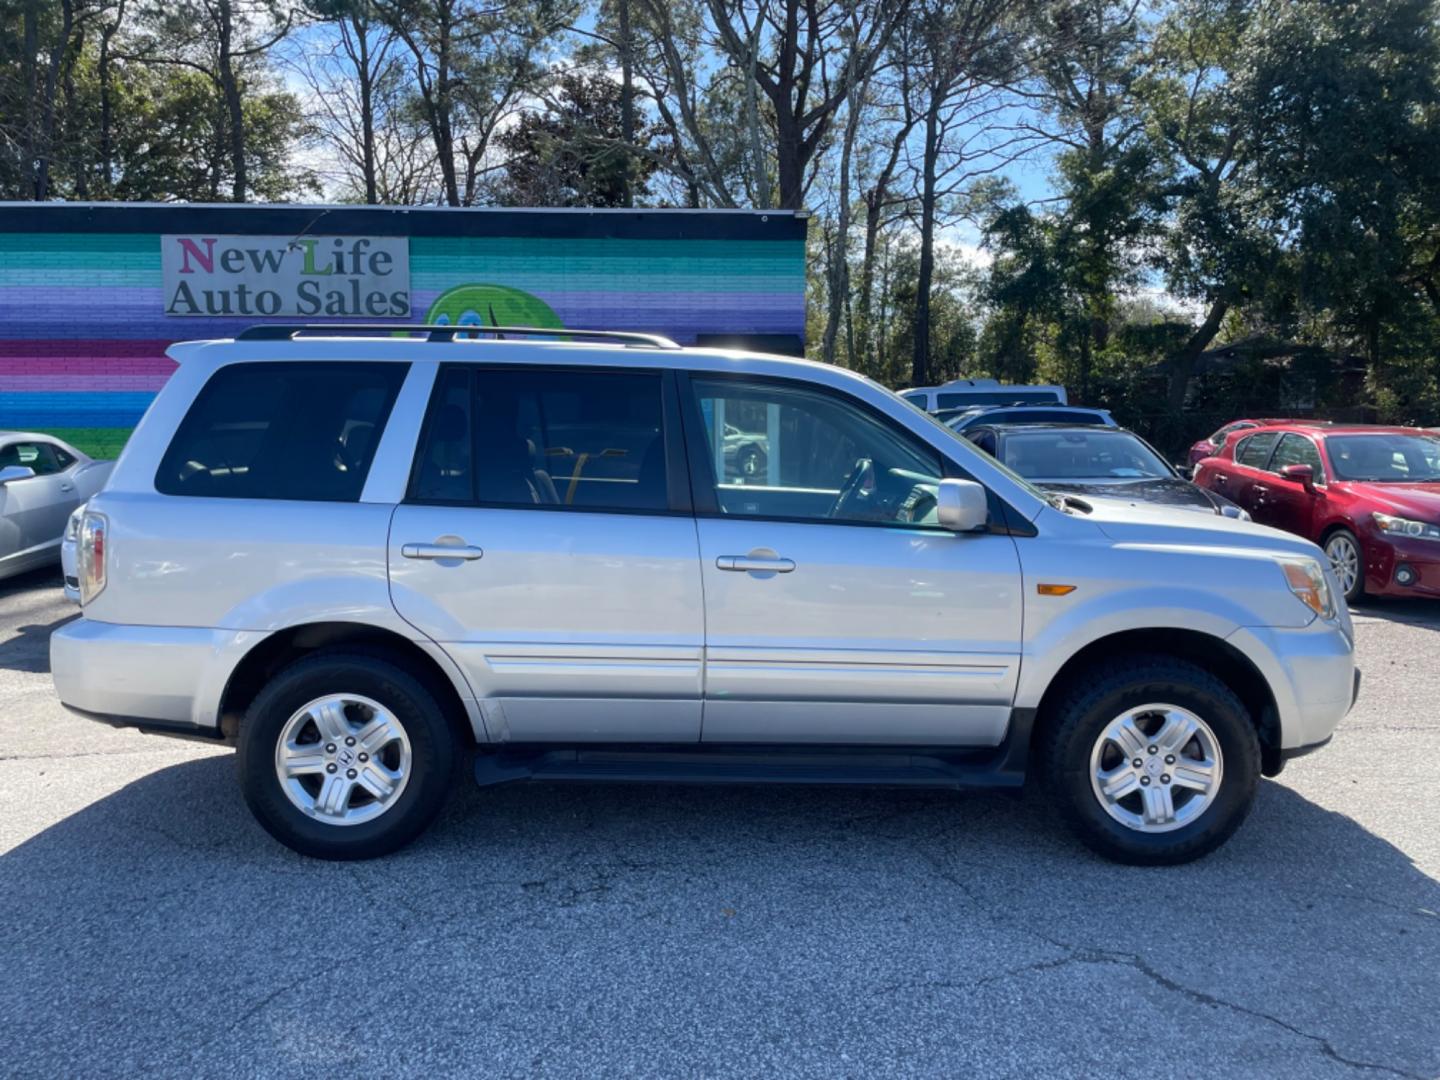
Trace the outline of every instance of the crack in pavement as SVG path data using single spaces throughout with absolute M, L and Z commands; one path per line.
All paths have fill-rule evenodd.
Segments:
M 1013 925 L 998 914 L 956 875 L 945 868 L 936 856 L 920 852 L 939 878 L 954 886 L 994 924 L 1010 931 L 1026 934 L 1062 952 L 1062 956 L 1009 970 L 964 983 L 955 983 L 944 980 L 926 980 L 915 984 L 916 988 L 971 990 L 1010 978 L 1077 965 L 1100 964 L 1131 968 L 1161 988 L 1180 995 L 1197 1004 L 1224 1009 L 1267 1022 L 1312 1043 L 1323 1056 L 1347 1068 L 1379 1072 L 1414 1080 L 1434 1080 L 1424 1075 L 1382 1063 L 1349 1058 L 1343 1055 L 1328 1038 L 1305 1030 L 1281 1018 L 1185 985 L 1155 969 L 1140 955 L 1071 944 L 1051 937 L 1030 927 Z M 877 992 L 887 994 L 908 988 L 906 983 L 886 986 Z

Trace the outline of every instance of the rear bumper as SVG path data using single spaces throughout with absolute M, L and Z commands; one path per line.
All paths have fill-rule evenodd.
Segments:
M 1305 628 L 1242 628 L 1230 636 L 1229 642 L 1249 657 L 1265 677 L 1275 699 L 1279 731 L 1278 749 L 1283 755 L 1325 743 L 1355 702 L 1359 687 L 1352 640 L 1336 624 L 1317 619 Z
M 200 628 L 132 626 L 103 623 L 81 617 L 51 634 L 50 656 L 53 681 L 62 704 L 73 711 L 124 726 L 137 726 L 177 734 L 218 735 L 217 707 L 241 638 L 257 636 Z

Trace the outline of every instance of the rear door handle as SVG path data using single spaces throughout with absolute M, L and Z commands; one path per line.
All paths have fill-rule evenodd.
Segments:
M 792 559 L 777 557 L 765 557 L 729 555 L 716 557 L 716 568 L 723 571 L 788 573 L 793 571 L 797 565 Z
M 1217 484 L 1223 484 L 1227 482 L 1228 478 L 1226 474 L 1220 473 L 1214 473 L 1214 479 Z
M 60 490 L 64 492 L 72 492 L 74 489 L 74 484 L 69 482 L 62 482 L 60 485 Z
M 483 549 L 470 545 L 446 545 L 430 543 L 407 543 L 402 545 L 401 552 L 405 558 L 423 560 L 442 560 L 446 559 L 467 560 L 479 560 L 483 555 Z

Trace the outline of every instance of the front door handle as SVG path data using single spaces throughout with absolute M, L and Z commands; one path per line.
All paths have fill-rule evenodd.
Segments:
M 69 482 L 62 482 L 60 485 L 60 490 L 64 492 L 70 492 L 74 491 L 74 484 Z
M 789 558 L 728 555 L 717 557 L 716 562 L 717 569 L 724 571 L 786 573 L 792 572 L 796 566 L 795 562 Z
M 483 556 L 483 549 L 470 545 L 450 545 L 430 543 L 407 543 L 402 545 L 401 552 L 404 558 L 422 560 L 477 560 Z

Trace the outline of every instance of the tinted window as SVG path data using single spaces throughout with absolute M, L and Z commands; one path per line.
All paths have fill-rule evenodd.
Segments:
M 1032 404 L 1059 404 L 1058 395 L 1052 391 L 1018 391 L 1014 392 L 989 390 L 991 391 L 967 391 L 945 392 L 937 395 L 937 409 L 954 408 L 972 405 Z
M 1324 482 L 1324 471 L 1318 450 L 1311 440 L 1298 434 L 1286 433 L 1281 439 L 1270 462 L 1269 470 L 1277 473 L 1287 465 L 1302 464 L 1311 466 L 1316 482 Z
M 1004 438 L 1002 449 L 1004 463 L 1025 478 L 1035 480 L 1120 480 L 1171 476 L 1171 470 L 1143 441 L 1131 433 L 1111 430 L 1081 431 L 1038 431 L 1010 432 Z
M 606 510 L 668 510 L 661 378 L 658 374 L 480 368 L 445 371 L 437 387 L 410 494 L 417 501 L 472 501 L 491 506 L 548 506 Z
M 1223 445 L 1227 437 L 1236 431 L 1248 429 L 1258 426 L 1251 422 L 1245 421 L 1238 421 L 1226 425 L 1214 433 L 1208 440 L 1217 449 Z
M 897 429 L 841 398 L 793 386 L 766 383 L 696 378 L 691 384 L 704 426 L 709 475 L 696 482 L 713 483 L 718 508 L 726 514 L 845 522 L 934 523 L 935 488 L 942 473 L 939 455 Z
M 1336 478 L 1342 480 L 1384 482 L 1440 482 L 1440 436 L 1390 433 L 1369 434 L 1332 436 L 1326 440 Z
M 1094 425 L 1105 426 L 1109 423 L 1102 414 L 1085 410 L 1029 408 L 1025 409 L 1009 409 L 989 411 L 982 413 L 988 423 L 1053 423 Z
M 1262 432 L 1241 440 L 1236 446 L 1235 459 L 1238 464 L 1259 469 L 1264 468 L 1280 433 L 1276 432 Z
M 49 443 L 37 442 L 20 442 L 10 444 L 0 449 L 0 468 L 18 466 L 31 468 L 37 476 L 51 475 L 65 469 L 74 459 Z
M 156 476 L 156 490 L 171 495 L 321 501 L 358 501 L 377 445 L 408 365 L 388 363 L 320 363 L 240 363 L 218 370 L 197 396 L 166 452 Z

